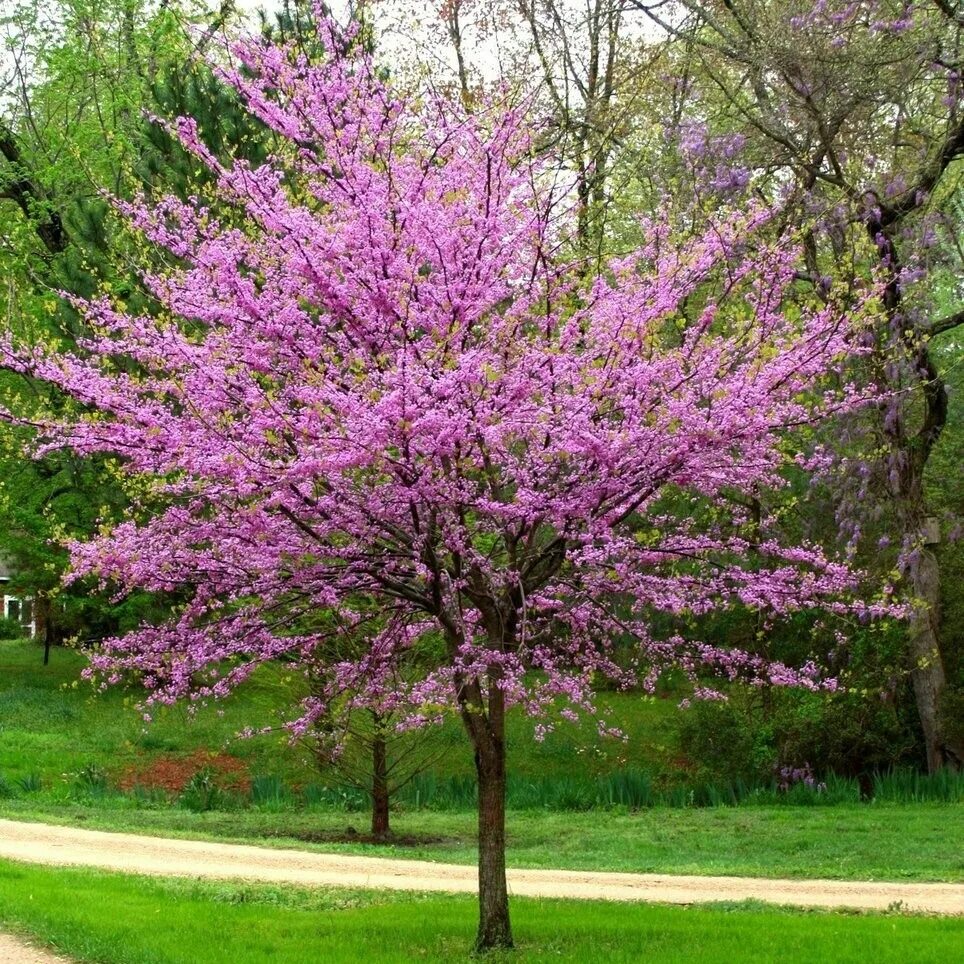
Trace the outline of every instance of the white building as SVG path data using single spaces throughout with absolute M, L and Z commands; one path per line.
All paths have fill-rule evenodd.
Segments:
M 24 628 L 26 635 L 33 637 L 36 633 L 36 628 L 33 602 L 31 598 L 18 596 L 9 594 L 8 590 L 12 575 L 12 571 L 6 561 L 0 558 L 0 590 L 3 594 L 3 604 L 2 615 L 21 624 Z

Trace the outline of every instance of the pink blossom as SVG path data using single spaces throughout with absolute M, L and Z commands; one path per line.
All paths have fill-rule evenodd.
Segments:
M 762 240 L 767 210 L 727 211 L 704 237 L 673 244 L 666 224 L 648 225 L 648 242 L 586 285 L 582 266 L 561 259 L 559 242 L 573 226 L 541 173 L 522 112 L 493 101 L 469 116 L 458 102 L 427 94 L 407 100 L 385 83 L 360 50 L 311 66 L 291 48 L 250 40 L 237 47 L 238 68 L 221 71 L 257 118 L 279 135 L 277 155 L 260 167 L 212 155 L 189 119 L 170 128 L 217 180 L 210 197 L 120 204 L 121 211 L 172 266 L 143 278 L 160 310 L 136 316 L 119 300 L 76 301 L 91 330 L 75 354 L 3 344 L 4 365 L 52 383 L 77 402 L 78 416 L 41 425 L 39 451 L 67 447 L 82 455 L 110 454 L 144 494 L 127 519 L 72 549 L 71 579 L 92 577 L 119 598 L 136 590 L 180 593 L 187 601 L 166 621 L 108 641 L 92 663 L 110 681 L 135 673 L 158 701 L 222 699 L 263 664 L 278 659 L 324 680 L 324 693 L 305 700 L 287 725 L 294 739 L 310 732 L 336 698 L 404 714 L 404 727 L 433 723 L 474 685 L 482 694 L 496 688 L 531 715 L 594 713 L 594 680 L 607 675 L 623 687 L 675 665 L 698 683 L 696 696 L 720 698 L 707 678 L 832 689 L 813 662 L 798 669 L 689 637 L 651 633 L 654 612 L 685 620 L 737 606 L 781 617 L 805 610 L 888 615 L 887 600 L 862 606 L 853 600 L 858 575 L 811 544 L 784 545 L 775 533 L 752 537 L 730 493 L 782 489 L 788 466 L 808 464 L 794 431 L 864 402 L 845 374 L 859 328 L 834 300 L 786 309 L 797 263 L 795 247 Z M 365 640 L 361 653 L 338 646 L 347 637 Z M 694 321 L 683 309 L 696 301 L 706 306 Z M 417 675 L 397 672 L 412 652 Z

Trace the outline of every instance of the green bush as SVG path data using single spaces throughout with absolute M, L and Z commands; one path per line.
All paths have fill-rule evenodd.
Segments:
M 19 620 L 12 619 L 6 616 L 0 616 L 0 640 L 20 639 L 26 637 L 27 633 L 27 627 L 22 624 Z
M 694 702 L 681 716 L 679 727 L 679 746 L 692 780 L 697 783 L 724 784 L 737 783 L 758 784 L 771 778 L 777 759 L 772 730 L 760 712 L 755 712 L 748 695 L 737 690 L 728 701 Z
M 809 762 L 820 773 L 832 772 L 842 776 L 863 778 L 866 782 L 873 773 L 888 770 L 896 763 L 913 760 L 915 753 L 915 735 L 892 699 L 882 699 L 879 691 L 853 690 L 829 694 L 789 691 L 781 694 L 774 716 L 773 728 L 781 762 L 799 766 Z

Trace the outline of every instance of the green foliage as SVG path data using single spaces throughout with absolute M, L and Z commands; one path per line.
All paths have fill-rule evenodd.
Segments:
M 39 774 L 35 773 L 30 773 L 21 777 L 16 780 L 16 786 L 21 793 L 36 793 L 42 790 L 43 786 L 42 780 Z
M 964 803 L 964 773 L 944 768 L 934 773 L 924 774 L 916 770 L 902 768 L 875 775 L 873 782 L 873 799 L 881 803 L 896 802 L 903 804 L 912 804 L 926 802 L 940 802 L 956 804 Z
M 681 714 L 679 730 L 679 747 L 688 769 L 699 781 L 739 781 L 753 783 L 771 779 L 778 758 L 772 731 L 761 719 L 744 693 L 738 690 L 725 702 L 695 702 Z
M 946 739 L 956 745 L 964 745 L 964 684 L 951 684 L 945 691 L 939 708 L 940 714 L 941 727 Z
M 20 48 L 19 90 L 6 103 L 2 125 L 17 153 L 17 161 L 0 161 L 0 180 L 14 173 L 29 187 L 30 203 L 20 212 L 3 200 L 5 244 L 0 249 L 0 271 L 9 282 L 7 327 L 27 343 L 56 342 L 71 350 L 85 330 L 77 311 L 54 293 L 62 290 L 84 297 L 103 295 L 124 301 L 132 310 L 149 310 L 150 303 L 130 269 L 132 251 L 143 243 L 127 231 L 100 192 L 128 198 L 138 191 L 183 191 L 196 166 L 162 129 L 143 115 L 147 112 L 166 117 L 188 112 L 200 120 L 210 143 L 254 159 L 264 156 L 264 136 L 237 119 L 247 116 L 229 103 L 211 71 L 196 57 L 188 26 L 207 26 L 224 12 L 177 0 L 159 5 L 140 0 L 56 0 L 17 8 L 6 23 L 12 47 Z M 0 431 L 0 551 L 15 573 L 15 591 L 38 598 L 53 643 L 69 638 L 94 639 L 124 631 L 163 612 L 171 601 L 141 594 L 118 607 L 97 594 L 93 585 L 59 586 L 68 560 L 63 540 L 91 535 L 99 524 L 123 511 L 129 500 L 107 462 L 57 452 L 35 462 L 25 451 L 29 437 L 5 424 Z M 0 398 L 13 412 L 30 417 L 61 409 L 65 402 L 45 388 L 8 373 L 0 374 Z M 51 241 L 52 218 L 63 229 Z
M 73 786 L 73 795 L 75 799 L 86 800 L 96 800 L 104 797 L 109 791 L 109 784 L 107 772 L 98 764 L 93 761 L 84 766 L 76 776 Z
M 867 795 L 872 773 L 921 763 L 920 736 L 907 659 L 904 626 L 892 622 L 851 628 L 845 645 L 838 645 L 830 661 L 829 672 L 841 684 L 835 692 L 814 692 L 791 688 L 750 688 L 736 684 L 727 687 L 727 702 L 695 703 L 680 716 L 679 743 L 683 765 L 697 782 L 768 782 L 781 767 L 809 768 L 816 774 L 861 778 Z M 811 625 L 802 617 L 775 638 L 766 640 L 769 656 L 792 662 L 805 657 L 813 642 Z M 732 626 L 714 625 L 714 632 L 736 632 Z
M 255 806 L 267 809 L 281 809 L 292 804 L 293 795 L 283 779 L 277 775 L 263 774 L 253 777 L 251 781 L 250 796 L 251 803 Z
M 781 761 L 798 765 L 810 762 L 822 772 L 833 772 L 848 776 L 860 776 L 887 769 L 897 763 L 914 758 L 915 738 L 905 720 L 901 718 L 892 699 L 888 700 L 875 692 L 848 691 L 824 697 L 801 693 L 786 694 L 780 702 L 780 709 L 773 726 Z
M 362 812 L 370 808 L 370 800 L 367 794 L 355 787 L 332 786 L 311 782 L 304 787 L 302 798 L 306 806 L 310 808 L 317 808 L 339 812 Z
M 20 621 L 4 616 L 0 616 L 0 640 L 9 640 L 23 638 L 26 634 L 27 628 Z
M 737 778 L 728 781 L 708 782 L 693 781 L 661 788 L 646 771 L 623 770 L 595 778 L 577 775 L 536 779 L 508 779 L 507 805 L 515 811 L 540 810 L 566 812 L 597 810 L 638 810 L 648 808 L 692 808 L 748 806 L 833 806 L 858 802 L 862 796 L 861 781 L 832 774 L 815 786 L 798 783 L 783 790 L 771 774 L 766 780 L 749 781 Z M 964 774 L 943 771 L 930 775 L 904 768 L 872 774 L 870 796 L 875 801 L 906 804 L 922 802 L 964 802 Z M 397 802 L 402 809 L 471 810 L 476 806 L 476 788 L 472 779 L 455 777 L 441 779 L 431 774 L 422 774 L 398 795 Z

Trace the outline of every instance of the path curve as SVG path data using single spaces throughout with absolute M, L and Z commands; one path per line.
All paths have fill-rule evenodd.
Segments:
M 57 957 L 46 951 L 35 947 L 26 941 L 6 934 L 0 934 L 0 961 L 4 964 L 68 964 L 65 958 Z
M 361 888 L 421 891 L 476 892 L 477 883 L 475 867 L 423 861 L 322 853 L 96 831 L 38 823 L 0 820 L 0 857 L 48 865 L 93 867 L 130 873 Z M 758 900 L 787 905 L 884 910 L 898 903 L 903 910 L 964 916 L 964 884 L 771 879 L 722 876 L 686 876 L 533 869 L 517 869 L 507 872 L 511 894 L 538 897 L 689 904 L 698 902 Z

